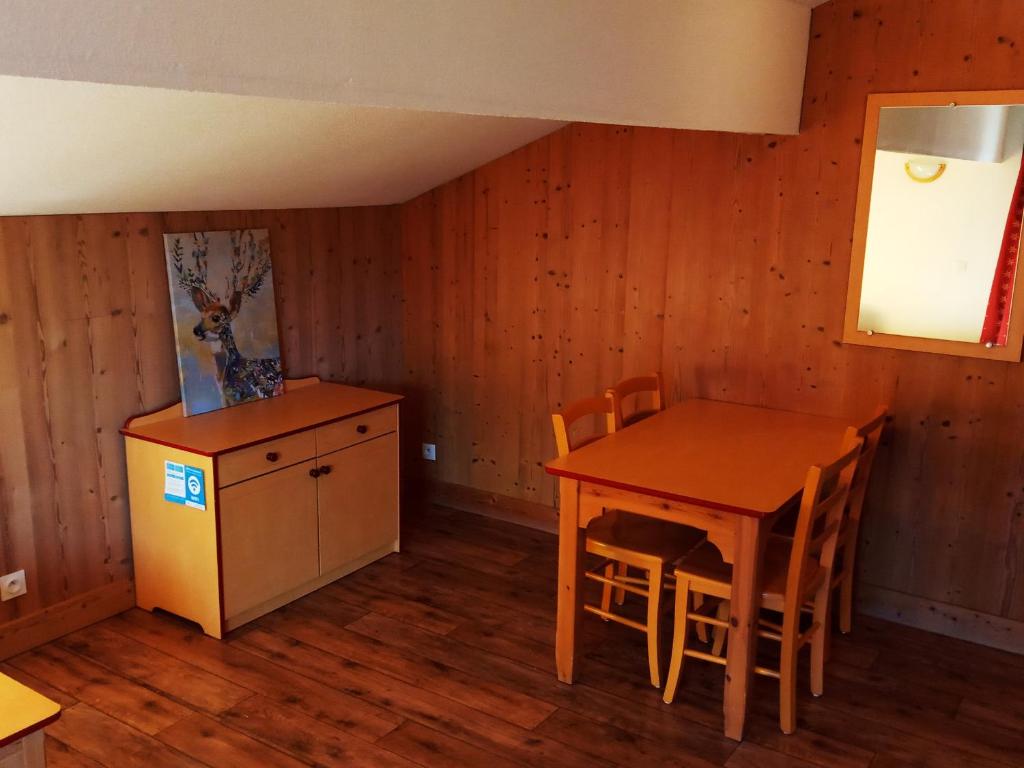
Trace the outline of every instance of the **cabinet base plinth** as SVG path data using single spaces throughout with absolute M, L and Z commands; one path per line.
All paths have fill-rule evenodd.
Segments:
M 370 552 L 363 556 L 344 565 L 262 603 L 225 619 L 224 624 L 224 633 L 229 632 L 257 618 L 321 588 L 394 552 L 399 552 L 397 539 L 394 543 Z

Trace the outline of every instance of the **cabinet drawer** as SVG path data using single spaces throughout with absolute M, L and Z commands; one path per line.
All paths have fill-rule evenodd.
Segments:
M 290 465 L 313 458 L 316 452 L 316 444 L 313 430 L 308 430 L 286 437 L 264 442 L 220 456 L 218 462 L 218 485 L 222 487 Z
M 398 426 L 398 407 L 393 405 L 317 428 L 316 437 L 317 454 L 321 456 L 327 453 L 397 430 Z

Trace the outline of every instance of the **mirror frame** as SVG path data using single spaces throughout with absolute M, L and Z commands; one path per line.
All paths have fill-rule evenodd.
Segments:
M 880 112 L 882 107 L 910 107 L 959 105 L 1024 104 L 1024 90 L 999 90 L 995 91 L 959 91 L 868 94 L 863 135 L 850 268 L 844 323 L 843 343 L 883 348 L 916 351 L 1005 361 L 1020 362 L 1024 332 L 1024 290 L 1015 290 L 1013 299 L 1006 345 L 990 347 L 977 343 L 862 331 L 858 330 L 868 222 Z

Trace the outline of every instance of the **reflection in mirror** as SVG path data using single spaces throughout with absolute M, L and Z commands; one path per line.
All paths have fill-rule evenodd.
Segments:
M 879 113 L 857 327 L 859 331 L 995 345 L 1006 344 L 1022 214 L 1022 149 L 1024 145 L 1024 106 L 1017 105 L 882 107 Z

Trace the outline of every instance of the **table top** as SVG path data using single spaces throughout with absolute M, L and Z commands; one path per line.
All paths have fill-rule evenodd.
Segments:
M 60 713 L 60 705 L 7 676 L 0 673 L 0 747 L 11 743 L 56 720 Z
M 828 463 L 838 457 L 844 431 L 857 421 L 693 398 L 545 464 L 550 474 L 662 498 L 760 517 L 774 513 L 802 490 L 810 465 Z
M 188 417 L 177 415 L 168 419 L 135 426 L 131 419 L 121 431 L 123 435 L 209 456 L 215 455 L 325 424 L 399 402 L 403 396 L 333 383 L 321 382 L 289 391 L 282 395 Z

